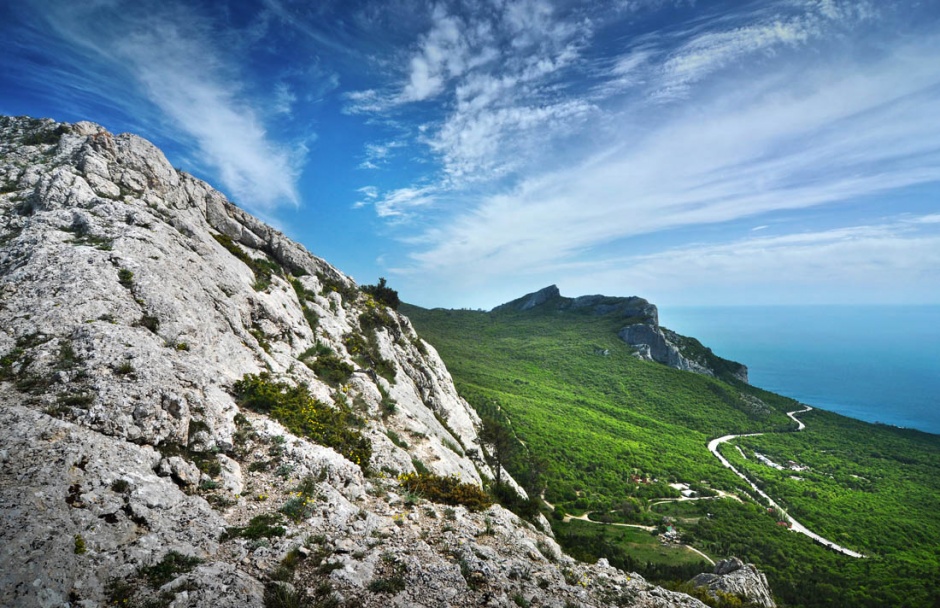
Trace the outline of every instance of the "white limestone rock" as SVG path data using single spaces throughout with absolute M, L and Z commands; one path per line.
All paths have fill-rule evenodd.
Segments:
M 404 606 L 507 605 L 517 593 L 539 605 L 605 606 L 622 595 L 638 606 L 702 606 L 690 597 L 666 592 L 603 564 L 588 567 L 565 556 L 548 534 L 495 505 L 481 514 L 418 500 L 404 492 L 395 475 L 414 471 L 413 458 L 435 473 L 477 484 L 494 475 L 482 458 L 477 416 L 458 394 L 438 354 L 420 339 L 407 319 L 370 301 L 347 276 L 232 204 L 205 183 L 175 170 L 155 146 L 131 134 L 113 135 L 94 124 L 0 117 L 0 464 L 0 604 L 22 606 L 95 606 L 112 602 L 117 588 L 139 604 L 163 594 L 171 607 L 263 606 L 266 583 L 285 566 L 292 581 L 281 588 L 324 600 L 324 592 L 351 606 Z M 353 463 L 335 450 L 299 436 L 262 413 L 237 407 L 232 386 L 247 375 L 265 372 L 274 381 L 306 385 L 310 396 L 327 406 L 345 408 L 362 417 L 362 432 L 373 444 L 371 462 Z M 318 344 L 355 369 L 349 379 L 335 385 L 320 380 L 301 358 Z M 147 581 L 146 572 L 174 551 L 203 560 L 156 589 Z M 383 378 L 353 345 L 368 341 L 390 378 Z M 252 259 L 280 269 L 265 286 L 250 266 Z M 381 320 L 373 329 L 367 321 L 377 310 Z

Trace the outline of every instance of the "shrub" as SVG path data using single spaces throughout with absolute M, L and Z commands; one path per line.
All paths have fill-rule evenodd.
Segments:
M 301 360 L 310 359 L 321 356 L 334 354 L 333 350 L 328 346 L 318 341 L 317 341 L 315 345 L 304 351 L 298 358 Z
M 367 465 L 371 456 L 371 442 L 356 428 L 362 422 L 347 408 L 334 409 L 311 397 L 305 384 L 295 386 L 273 381 L 267 373 L 257 375 L 248 374 L 234 386 L 235 399 L 240 405 L 268 415 L 285 425 L 294 434 L 307 437 L 318 443 L 335 449 L 346 458 L 361 466 Z
M 365 285 L 360 288 L 363 292 L 370 295 L 378 302 L 385 306 L 397 310 L 401 302 L 397 291 L 388 287 L 386 283 L 386 280 L 383 276 L 379 281 L 377 285 Z
M 114 368 L 114 372 L 119 375 L 127 375 L 132 374 L 136 371 L 132 364 L 128 361 L 124 361 L 118 365 Z
M 369 586 L 369 590 L 376 593 L 398 593 L 405 590 L 406 586 L 404 578 L 399 573 L 388 577 L 376 579 L 370 582 Z
M 356 300 L 357 296 L 357 289 L 348 285 L 340 279 L 329 277 L 321 273 L 317 273 L 318 280 L 322 286 L 322 294 L 325 295 L 331 292 L 338 292 L 344 302 L 352 302 Z
M 369 367 L 377 374 L 391 383 L 395 382 L 396 367 L 394 363 L 383 358 L 379 350 L 377 337 L 374 328 L 368 331 L 368 338 L 358 333 L 349 333 L 344 336 L 344 344 L 349 354 L 363 367 Z M 364 317 L 368 313 L 363 313 Z
M 534 521 L 540 511 L 539 501 L 534 499 L 521 497 L 512 486 L 504 482 L 500 483 L 494 483 L 490 489 L 493 496 L 497 502 L 520 517 L 530 521 Z
M 60 406 L 69 407 L 75 407 L 83 409 L 87 409 L 94 401 L 95 398 L 93 394 L 85 393 L 69 394 L 65 393 L 59 395 L 57 398 L 57 402 Z
M 320 355 L 311 363 L 306 363 L 315 373 L 319 378 L 333 385 L 341 384 L 346 382 L 354 371 L 353 367 L 335 355 L 331 354 L 327 355 Z
M 300 522 L 312 516 L 314 512 L 315 499 L 311 497 L 299 492 L 290 497 L 280 509 L 281 512 L 294 522 Z
M 126 268 L 122 268 L 118 270 L 118 275 L 119 283 L 124 287 L 129 289 L 133 287 L 134 273 L 130 270 Z
M 409 447 L 408 443 L 400 438 L 400 437 L 397 433 L 390 429 L 385 433 L 392 442 L 395 445 L 401 448 L 406 449 Z
M 515 604 L 521 608 L 528 608 L 531 606 L 531 602 L 524 597 L 521 593 L 517 593 L 513 595 L 512 599 Z
M 81 359 L 76 354 L 70 340 L 63 340 L 60 344 L 56 365 L 56 368 L 61 370 L 72 369 L 81 363 Z
M 164 556 L 160 562 L 153 566 L 143 568 L 139 571 L 148 581 L 151 587 L 158 588 L 181 575 L 190 571 L 202 562 L 200 558 L 193 556 L 188 556 L 175 551 L 170 551 Z
M 281 517 L 276 514 L 263 514 L 253 517 L 246 526 L 241 526 L 227 527 L 222 540 L 239 537 L 251 540 L 256 540 L 264 538 L 281 537 L 286 533 L 286 529 L 280 525 Z
M 314 310 L 307 306 L 307 301 L 314 298 L 315 294 L 305 289 L 299 280 L 291 278 L 290 282 L 297 296 L 303 314 L 311 330 L 315 330 L 319 322 L 319 316 Z
M 421 495 L 430 501 L 453 505 L 463 505 L 473 512 L 488 508 L 492 503 L 490 496 L 475 484 L 461 482 L 457 476 L 442 477 L 431 473 L 402 474 L 399 479 L 403 487 L 410 491 Z
M 389 416 L 394 414 L 397 410 L 397 402 L 381 384 L 377 383 L 376 384 L 381 396 L 381 403 L 382 415 L 386 418 Z
M 74 553 L 77 555 L 81 555 L 87 553 L 87 547 L 86 542 L 80 534 L 76 534 L 74 537 Z
M 274 583 L 267 585 L 265 590 L 264 601 L 265 608 L 304 608 L 310 605 L 304 591 L 291 586 Z
M 154 316 L 145 314 L 135 323 L 136 326 L 143 327 L 156 334 L 159 330 L 160 322 L 158 318 Z
M 46 129 L 34 131 L 21 137 L 21 143 L 25 145 L 42 145 L 55 144 L 59 142 L 63 134 L 68 133 L 70 128 L 65 125 L 60 125 L 52 129 Z

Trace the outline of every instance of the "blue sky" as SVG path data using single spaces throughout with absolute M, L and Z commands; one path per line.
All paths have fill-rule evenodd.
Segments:
M 385 275 L 406 301 L 428 306 L 486 308 L 555 282 L 567 294 L 640 295 L 662 305 L 833 303 L 940 304 L 940 5 L 934 2 L 791 0 L 753 2 L 498 0 L 463 1 L 337 1 L 3 0 L 0 5 L 0 113 L 95 121 L 115 132 L 134 131 L 162 147 L 173 164 L 209 181 L 241 206 L 267 220 L 364 284 Z

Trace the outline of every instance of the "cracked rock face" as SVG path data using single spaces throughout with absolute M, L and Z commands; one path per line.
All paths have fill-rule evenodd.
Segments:
M 746 564 L 736 557 L 720 561 L 716 565 L 713 573 L 703 573 L 695 577 L 690 581 L 692 585 L 705 588 L 713 597 L 717 597 L 716 591 L 737 596 L 753 605 L 762 608 L 775 608 L 775 603 L 765 576 L 753 564 Z
M 421 468 L 475 485 L 494 475 L 482 457 L 477 414 L 460 398 L 438 354 L 417 336 L 408 319 L 376 303 L 339 271 L 235 206 L 205 183 L 174 169 L 156 147 L 135 135 L 113 135 L 94 124 L 0 117 L 0 506 L 0 606 L 82 606 L 157 601 L 169 606 L 262 606 L 272 594 L 352 606 L 513 606 L 519 598 L 544 606 L 702 606 L 696 599 L 660 589 L 602 563 L 592 567 L 564 557 L 544 523 L 539 528 L 494 505 L 479 513 L 432 503 L 405 492 L 397 476 Z M 264 414 L 237 406 L 232 386 L 247 374 L 262 374 L 291 386 L 305 384 L 310 396 L 326 407 L 354 413 L 371 448 L 370 462 L 352 462 L 333 449 L 296 435 Z M 316 375 L 316 361 L 349 366 L 340 381 Z

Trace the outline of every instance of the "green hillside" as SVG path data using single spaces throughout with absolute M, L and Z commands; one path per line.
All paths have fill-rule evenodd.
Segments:
M 553 520 L 559 540 L 581 560 L 600 557 L 663 582 L 682 580 L 705 565 L 674 553 L 654 551 L 633 535 L 625 540 L 625 528 L 559 519 L 564 511 L 606 521 L 659 524 L 668 512 L 684 541 L 716 559 L 734 554 L 753 562 L 766 572 L 779 601 L 786 606 L 940 606 L 940 437 L 863 423 L 818 410 L 803 415 L 808 428 L 800 433 L 785 413 L 799 408 L 794 401 L 733 380 L 726 382 L 637 359 L 616 334 L 624 324 L 622 316 L 538 306 L 522 312 L 504 308 L 498 311 L 430 310 L 402 305 L 421 335 L 439 350 L 463 396 L 482 414 L 507 423 L 523 446 L 504 461 L 514 476 L 557 507 Z M 778 517 L 752 499 L 750 489 L 706 450 L 708 440 L 725 434 L 769 432 L 721 446 L 723 454 L 748 470 L 752 478 L 805 525 L 836 542 L 872 556 L 861 560 L 838 555 L 777 524 Z M 683 482 L 704 497 L 725 491 L 741 498 L 691 502 L 674 514 L 677 507 L 653 503 L 679 494 L 668 483 Z M 780 472 L 755 460 L 754 449 L 772 459 L 791 460 L 810 467 L 805 473 Z M 735 444 L 752 456 L 743 460 Z

